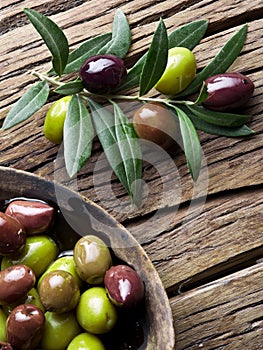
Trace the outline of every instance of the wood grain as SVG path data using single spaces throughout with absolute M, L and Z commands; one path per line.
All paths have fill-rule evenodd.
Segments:
M 65 31 L 72 50 L 84 40 L 110 30 L 116 8 L 121 8 L 127 16 L 132 29 L 132 47 L 125 61 L 129 68 L 147 49 L 161 15 L 169 32 L 181 25 L 194 20 L 208 18 L 209 24 L 205 37 L 194 50 L 199 70 L 203 68 L 217 53 L 225 43 L 244 23 L 248 24 L 247 40 L 241 54 L 229 70 L 243 72 L 255 82 L 255 92 L 243 112 L 253 115 L 249 126 L 255 130 L 255 135 L 248 138 L 226 138 L 199 132 L 203 155 L 203 165 L 201 175 L 197 183 L 192 182 L 181 147 L 176 147 L 165 154 L 159 150 L 144 155 L 143 181 L 143 204 L 141 208 L 134 208 L 129 205 L 129 198 L 107 164 L 98 140 L 94 140 L 92 157 L 75 179 L 68 179 L 65 173 L 61 147 L 52 144 L 43 137 L 43 122 L 48 106 L 57 97 L 51 92 L 48 105 L 23 124 L 6 131 L 0 130 L 0 165 L 28 171 L 65 184 L 100 205 L 126 226 L 147 252 L 155 266 L 169 295 L 174 315 L 177 338 L 177 349 L 263 350 L 262 265 L 256 262 L 263 256 L 262 220 L 263 198 L 263 110 L 262 103 L 263 89 L 262 68 L 263 46 L 263 8 L 261 0 L 200 0 L 156 1 L 148 0 L 111 0 L 106 2 L 78 0 L 59 1 L 43 0 L 1 0 L 0 8 L 0 124 L 13 104 L 35 80 L 31 70 L 46 71 L 50 66 L 50 57 L 41 39 L 22 12 L 22 7 L 31 7 L 51 17 Z M 130 117 L 139 105 L 135 103 L 121 105 Z
M 263 271 L 263 264 L 259 263 L 253 266 L 205 285 L 201 287 L 177 296 L 171 299 L 171 304 L 175 321 L 175 325 L 177 341 L 176 350 L 213 349 L 223 349 L 232 350 L 237 349 L 262 350 L 262 332 L 263 324 L 262 311 L 263 307 L 262 298 L 263 287 L 262 283 Z

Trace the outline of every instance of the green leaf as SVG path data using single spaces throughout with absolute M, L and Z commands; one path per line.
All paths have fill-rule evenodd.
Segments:
M 101 48 L 105 46 L 106 42 L 107 44 L 113 35 L 111 33 L 107 33 L 105 34 L 99 35 L 86 41 L 83 43 L 69 54 L 68 61 L 64 71 L 65 75 L 66 74 L 79 71 L 83 63 L 90 57 L 97 54 Z
M 168 39 L 168 43 L 169 49 L 175 47 L 185 47 L 191 50 L 198 44 L 203 37 L 207 29 L 208 25 L 208 20 L 198 20 L 189 23 L 180 27 L 179 27 L 169 34 Z
M 132 124 L 128 120 L 126 116 L 118 105 L 114 102 L 112 102 L 114 107 L 115 125 L 115 132 L 120 154 L 122 159 L 122 162 L 125 173 L 128 188 L 126 189 L 134 203 L 139 203 L 141 198 L 141 188 L 142 166 L 142 154 L 141 147 L 139 141 Z
M 130 194 L 128 181 L 125 170 L 122 157 L 119 148 L 118 139 L 116 135 L 115 124 L 115 118 L 113 114 L 107 109 L 102 106 L 93 100 L 89 99 L 89 105 L 92 112 L 94 126 L 98 137 L 105 153 L 105 155 L 111 167 L 119 180 L 124 187 L 128 192 Z
M 69 51 L 68 42 L 66 37 L 63 32 L 52 20 L 36 11 L 32 9 L 25 8 L 23 11 L 26 14 L 30 21 L 41 36 L 50 51 L 52 55 L 52 62 L 54 71 L 60 76 L 62 75 L 65 67 L 67 63 Z
M 194 125 L 196 129 L 200 130 L 209 134 L 222 136 L 229 137 L 244 137 L 253 135 L 255 132 L 246 125 L 241 125 L 243 126 L 233 128 L 215 125 L 207 122 L 201 119 L 193 114 L 188 110 L 184 106 L 180 107 L 187 112 L 187 114 L 191 120 Z
M 200 90 L 199 94 L 194 103 L 197 105 L 200 104 L 204 103 L 207 99 L 209 95 L 208 90 L 207 92 L 207 87 L 204 81 L 203 83 Z
M 90 156 L 92 147 L 92 141 L 94 136 L 94 132 L 90 115 L 86 106 L 79 96 L 73 95 L 70 101 L 64 125 L 63 135 L 64 145 L 64 156 L 66 168 L 68 175 L 72 177 L 81 169 L 86 162 Z
M 166 67 L 168 54 L 168 44 L 167 31 L 164 23 L 162 19 L 160 19 L 159 23 L 156 29 L 145 61 L 143 66 L 142 71 L 140 78 L 140 93 L 139 91 L 140 96 L 144 95 L 149 92 L 150 89 L 154 87 L 154 86 L 158 81 L 161 77 Z
M 231 37 L 219 52 L 209 64 L 199 73 L 197 75 L 190 85 L 182 92 L 177 96 L 181 96 L 180 97 L 192 94 L 198 91 L 203 82 L 209 77 L 217 74 L 224 73 L 228 69 L 238 56 L 242 49 L 244 45 L 246 39 L 247 31 L 247 25 L 245 24 Z
M 129 24 L 127 19 L 123 12 L 119 9 L 118 8 L 115 14 L 113 22 L 112 35 L 112 39 L 103 47 L 99 50 L 98 54 L 112 54 L 117 56 L 121 58 L 124 58 L 129 50 L 131 43 L 131 34 Z
M 62 95 L 67 95 L 76 94 L 82 91 L 84 87 L 82 81 L 77 80 L 75 81 L 69 82 L 62 85 L 58 87 L 54 90 L 54 92 Z
M 185 25 L 179 27 L 171 33 L 168 37 L 168 48 L 176 46 L 181 46 L 186 47 L 190 49 L 194 48 L 202 38 L 204 34 L 208 24 L 208 20 L 198 20 L 200 21 L 195 21 Z M 132 67 L 128 72 L 127 76 L 124 82 L 116 91 L 128 90 L 139 85 L 141 72 L 146 61 L 148 50 Z
M 27 119 L 40 109 L 46 102 L 49 94 L 49 87 L 48 82 L 42 81 L 37 83 L 30 87 L 26 93 L 17 101 L 7 115 L 4 121 L 2 128 L 5 130 L 14 126 Z
M 209 123 L 221 126 L 231 127 L 235 127 L 240 126 L 251 120 L 251 116 L 249 115 L 245 115 L 229 113 L 218 112 L 203 108 L 202 106 L 188 105 L 187 104 L 187 108 L 195 115 L 205 121 Z
M 201 167 L 201 147 L 198 135 L 194 126 L 191 120 L 185 112 L 181 109 L 176 106 L 173 106 L 177 114 L 179 119 L 180 131 L 182 136 L 184 151 L 189 169 L 192 177 L 195 182 L 199 175 Z
M 128 72 L 127 76 L 124 82 L 125 83 L 122 83 L 120 87 L 116 89 L 116 91 L 127 90 L 136 86 L 139 85 L 140 80 L 140 76 L 147 56 L 147 53 L 142 56 Z

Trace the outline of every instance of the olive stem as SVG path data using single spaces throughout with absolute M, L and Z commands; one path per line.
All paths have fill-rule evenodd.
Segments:
M 113 95 L 111 96 L 103 96 L 105 97 L 109 100 L 115 99 L 124 100 L 135 100 L 145 102 L 158 102 L 166 104 L 179 104 L 190 105 L 195 104 L 195 102 L 186 100 L 176 100 L 160 98 L 143 97 L 136 95 L 133 96 L 129 95 L 130 96 L 122 95 Z
M 52 78 L 48 76 L 45 74 L 34 71 L 32 71 L 32 74 L 40 79 L 40 80 L 49 82 L 50 83 L 55 86 L 61 86 L 65 84 L 61 82 L 60 82 L 54 78 Z
M 113 100 L 128 100 L 132 101 L 151 102 L 156 102 L 163 103 L 169 106 L 169 105 L 174 104 L 179 104 L 190 105 L 195 104 L 195 102 L 183 100 L 174 100 L 166 98 L 161 98 L 145 97 L 137 95 L 106 95 L 101 95 L 93 94 L 96 96 L 105 98 L 109 101 Z M 53 78 L 45 74 L 37 72 L 38 71 L 32 71 L 32 74 L 37 77 L 41 80 L 49 82 L 51 84 L 56 87 L 63 86 L 65 83 L 58 81 L 57 78 Z M 84 91 L 79 95 L 88 96 L 88 98 L 91 94 L 90 92 L 84 89 Z

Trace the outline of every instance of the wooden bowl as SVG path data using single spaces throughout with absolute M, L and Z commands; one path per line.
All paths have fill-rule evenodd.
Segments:
M 145 284 L 146 293 L 145 300 L 145 306 L 143 314 L 144 334 L 144 343 L 138 348 L 141 350 L 170 350 L 174 349 L 175 337 L 174 332 L 172 315 L 168 298 L 158 274 L 142 247 L 139 244 L 127 230 L 103 209 L 88 199 L 81 196 L 76 192 L 32 174 L 10 168 L 0 167 L 0 199 L 2 204 L 4 200 L 16 197 L 22 197 L 38 199 L 45 201 L 56 207 L 59 213 L 55 233 L 61 245 L 63 250 L 72 249 L 74 244 L 82 235 L 89 234 L 96 234 L 104 239 L 117 257 L 131 266 L 140 274 Z

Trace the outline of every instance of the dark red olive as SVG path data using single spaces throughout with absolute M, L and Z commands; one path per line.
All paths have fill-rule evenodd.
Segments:
M 22 225 L 28 234 L 37 234 L 45 232 L 50 226 L 53 220 L 54 208 L 45 203 L 39 201 L 23 200 L 13 200 L 8 206 L 5 213 L 11 216 L 16 218 Z
M 25 350 L 34 350 L 38 345 L 43 335 L 45 323 L 45 317 L 43 312 L 39 308 L 34 305 L 30 304 L 21 304 L 12 310 L 7 320 L 7 339 L 14 349 Z
M 13 346 L 12 348 L 11 344 L 4 342 L 0 342 L 0 350 L 13 350 Z
M 126 76 L 127 72 L 125 65 L 122 59 L 116 56 L 112 55 L 97 55 L 91 57 L 87 60 L 83 64 L 80 71 L 80 75 L 83 81 L 85 88 L 92 93 L 101 94 L 109 93 L 116 89 L 121 83 Z
M 36 279 L 34 273 L 32 269 L 22 264 L 18 265 L 14 265 L 7 268 L 1 271 L 0 272 L 0 305 L 6 305 L 18 301 L 28 293 L 30 289 L 34 286 Z
M 10 216 L 4 213 L 0 212 L 0 254 L 5 255 L 7 255 L 15 253 L 25 245 L 26 239 L 26 233 L 23 228 L 21 224 L 17 219 Z
M 106 273 L 104 278 L 104 282 L 107 293 L 110 299 L 115 305 L 120 306 L 126 308 L 130 308 L 138 306 L 142 301 L 144 297 L 144 284 L 140 276 L 135 270 L 130 267 L 126 265 L 117 265 L 111 267 Z
M 210 109 L 218 111 L 229 111 L 237 109 L 245 105 L 249 99 L 252 95 L 254 90 L 254 85 L 250 78 L 247 77 L 240 73 L 234 72 L 236 73 L 229 73 L 219 74 L 208 78 L 205 82 L 207 89 L 209 95 L 207 99 L 204 103 L 204 106 Z

